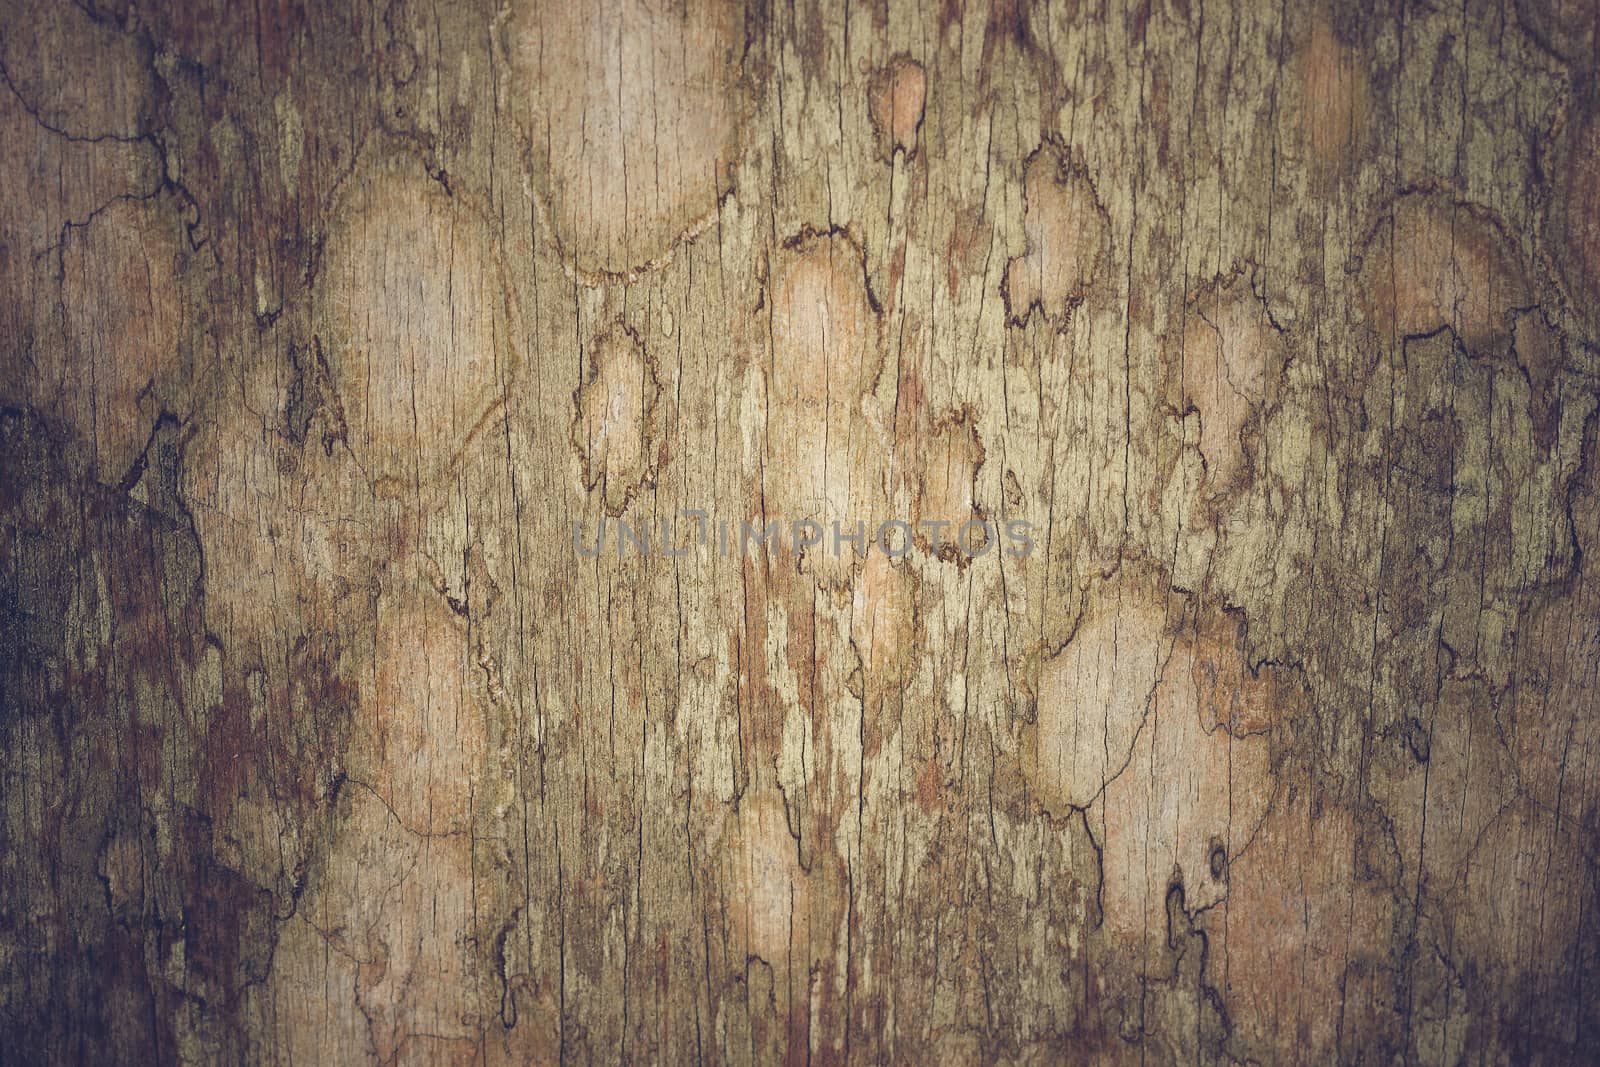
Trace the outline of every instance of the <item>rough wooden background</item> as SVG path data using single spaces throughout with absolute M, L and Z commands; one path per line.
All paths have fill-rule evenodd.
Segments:
M 1589 0 L 1204 0 L 788 4 L 679 0 L 434 3 L 6 1 L 0 38 L 0 1058 L 8 1062 L 1138 1062 L 1591 1063 L 1600 1052 L 1600 10 Z M 579 556 L 571 523 L 660 524 L 687 508 L 725 519 L 1034 522 L 1034 554 L 806 555 Z

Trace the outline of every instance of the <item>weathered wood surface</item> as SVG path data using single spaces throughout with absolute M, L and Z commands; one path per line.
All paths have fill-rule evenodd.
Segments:
M 0 700 L 0 1055 L 8 1062 L 1246 1062 L 1585 1063 L 1600 1050 L 1600 84 L 1600 17 L 1589 0 L 853 4 L 703 2 L 356 4 L 8 2 L 0 30 L 0 439 Z M 1035 551 L 968 558 L 925 538 L 907 557 L 578 554 L 571 524 L 658 524 L 689 508 L 722 520 L 1033 522 Z

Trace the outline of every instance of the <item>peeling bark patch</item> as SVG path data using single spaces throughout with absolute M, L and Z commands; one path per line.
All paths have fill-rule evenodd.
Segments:
M 787 242 L 773 286 L 773 389 L 779 399 L 825 413 L 847 414 L 874 384 L 878 369 L 877 313 L 866 285 L 861 251 L 853 240 L 841 233 L 820 235 L 807 231 Z
M 186 262 L 181 237 L 153 203 L 117 201 L 86 226 L 70 229 L 62 257 L 68 338 L 74 361 L 45 373 L 59 380 L 47 383 L 52 392 L 59 388 L 68 421 L 85 440 L 92 442 L 100 477 L 115 484 L 143 450 L 155 421 L 164 410 L 183 409 L 176 401 L 188 383 L 176 380 L 179 342 L 184 330 L 184 302 L 180 281 Z
M 510 299 L 495 251 L 476 213 L 417 170 L 398 165 L 379 165 L 357 184 L 341 224 L 331 236 L 319 294 L 327 330 L 327 356 L 348 429 L 348 441 L 377 491 L 389 495 L 412 492 L 416 484 L 430 485 L 447 473 L 474 438 L 504 412 L 504 387 L 517 363 L 511 335 Z
M 473 902 L 470 841 L 466 836 L 423 840 L 401 827 L 378 797 L 354 789 L 347 818 L 333 842 L 332 864 L 326 866 L 280 937 L 270 981 L 281 1046 L 294 1052 L 337 1053 L 347 1062 L 377 1057 L 381 1063 L 421 1054 L 436 1042 L 474 1046 L 483 1021 L 476 1015 L 476 988 L 482 980 L 472 959 Z
M 391 576 L 394 591 L 380 602 L 373 670 L 362 684 L 341 794 L 348 798 L 344 816 L 333 830 L 313 884 L 301 902 L 295 925 L 274 956 L 273 982 L 287 1023 L 297 1028 L 317 1028 L 330 989 L 344 1003 L 343 1018 L 364 1020 L 362 1041 L 384 1061 L 475 1038 L 483 1023 L 476 1017 L 479 947 L 471 937 L 475 914 L 472 831 L 476 789 L 483 784 L 488 752 L 485 713 L 476 695 L 466 627 L 425 577 L 407 574 L 402 562 Z M 348 961 L 330 975 L 324 968 L 330 952 Z
M 870 88 L 870 112 L 878 136 L 881 154 L 891 161 L 895 152 L 900 151 L 913 156 L 918 148 L 918 134 L 923 120 L 927 91 L 927 77 L 923 66 L 903 53 L 893 58 L 887 68 L 877 74 Z
M 138 913 L 143 904 L 146 894 L 145 861 L 142 844 L 134 834 L 122 832 L 107 840 L 100 849 L 96 871 L 105 884 L 108 905 L 113 913 L 119 916 Z
M 0 198 L 0 276 L 9 288 L 11 306 L 0 310 L 0 325 L 8 313 L 23 313 L 38 255 L 59 246 L 66 222 L 81 224 L 118 197 L 146 195 L 158 185 L 159 160 L 149 141 L 95 140 L 70 139 L 29 110 L 26 103 L 0 83 L 0 142 L 7 147 L 0 154 L 0 177 L 8 189 L 29 191 Z
M 681 6 L 631 0 L 599 9 L 566 3 L 519 3 L 506 28 L 506 45 L 517 80 L 514 87 L 527 111 L 527 131 L 537 187 L 564 259 L 587 282 L 619 278 L 662 265 L 680 240 L 694 236 L 710 222 L 732 185 L 733 169 L 740 155 L 746 98 L 744 16 L 740 5 L 724 0 L 696 0 Z
M 1589 722 L 1563 724 L 1558 739 L 1546 734 L 1547 723 L 1562 721 L 1542 700 L 1512 716 L 1496 712 L 1491 693 L 1477 680 L 1451 680 L 1441 686 L 1436 705 L 1423 711 L 1423 719 L 1389 745 L 1374 792 L 1393 824 L 1396 848 L 1411 885 L 1419 885 L 1432 911 L 1449 914 L 1454 923 L 1419 935 L 1449 945 L 1470 944 L 1472 957 L 1486 979 L 1522 988 L 1536 987 L 1570 965 L 1555 947 L 1574 944 L 1583 921 L 1584 883 L 1591 857 L 1577 839 L 1594 820 L 1594 775 L 1572 771 L 1595 766 L 1595 733 Z M 1564 653 L 1540 648 L 1543 626 L 1534 625 L 1531 655 L 1555 658 Z M 1548 697 L 1566 708 L 1583 697 L 1557 691 Z
M 873 550 L 868 553 L 852 595 L 852 637 L 862 655 L 870 696 L 881 697 L 887 692 L 898 690 L 913 659 L 916 616 L 916 580 L 908 565 L 894 563 L 883 551 Z
M 1363 256 L 1373 321 L 1383 339 L 1425 336 L 1449 326 L 1471 351 L 1482 352 L 1498 351 L 1509 336 L 1511 310 L 1527 303 L 1528 288 L 1517 251 L 1493 216 L 1483 209 L 1434 191 L 1405 193 L 1395 200 L 1390 219 L 1380 223 Z
M 484 766 L 487 742 L 484 713 L 474 696 L 475 659 L 470 654 L 466 624 L 431 585 L 401 573 L 393 575 L 395 592 L 380 605 L 375 672 L 361 693 L 360 723 L 364 731 L 346 760 L 353 780 L 374 782 L 387 807 L 401 824 L 419 834 L 463 833 L 470 825 L 474 772 Z
M 1024 169 L 1026 253 L 1009 261 L 1001 292 L 1012 324 L 1022 324 L 1036 305 L 1052 321 L 1062 325 L 1070 311 L 1084 300 L 1104 258 L 1109 237 L 1109 218 L 1086 171 L 1066 158 L 1063 149 L 1049 141 L 1029 157 Z
M 654 485 L 660 456 L 657 407 L 660 390 L 655 364 L 635 332 L 617 321 L 606 328 L 589 344 L 584 381 L 573 395 L 575 411 L 570 438 L 582 464 L 584 489 L 599 492 L 606 514 L 619 517 L 641 488 Z
M 1043 663 L 1032 742 L 1034 759 L 1027 772 L 1044 808 L 1059 819 L 1073 810 L 1086 811 L 1098 845 L 1102 875 L 1100 901 L 1106 927 L 1133 955 L 1141 974 L 1156 976 L 1167 958 L 1166 920 L 1170 887 L 1181 885 L 1185 907 L 1192 915 L 1224 901 L 1236 857 L 1243 855 L 1279 787 L 1271 769 L 1268 731 L 1296 702 L 1292 688 L 1251 673 L 1237 648 L 1233 628 L 1221 618 L 1201 626 L 1169 619 L 1157 586 L 1135 576 L 1123 576 L 1102 587 L 1066 647 Z
M 329 392 L 313 409 L 299 414 L 301 443 L 296 443 L 294 391 L 276 378 L 275 367 L 257 367 L 211 400 L 184 447 L 178 487 L 200 543 L 206 568 L 205 611 L 207 629 L 222 642 L 236 668 L 281 664 L 282 650 L 319 622 L 341 629 L 343 611 L 363 614 L 362 602 L 377 584 L 377 566 L 395 550 L 388 537 L 376 535 L 361 514 L 374 503 L 371 485 L 345 449 L 337 447 L 343 426 L 328 382 L 329 370 L 313 349 L 296 355 L 306 365 L 301 395 Z

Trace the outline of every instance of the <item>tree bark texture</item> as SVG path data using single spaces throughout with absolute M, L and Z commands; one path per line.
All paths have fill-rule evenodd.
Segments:
M 0 606 L 0 1055 L 6 1062 L 499 1063 L 609 1062 L 1587 1063 L 1600 1052 L 1600 18 L 1591 0 L 1112 0 L 805 3 L 721 0 L 249 3 L 7 0 L 0 32 Z M 801 520 L 912 524 L 913 550 L 720 551 L 718 526 Z M 949 539 L 976 518 L 988 551 L 970 556 Z M 1010 521 L 1032 523 L 1031 554 L 999 536 Z

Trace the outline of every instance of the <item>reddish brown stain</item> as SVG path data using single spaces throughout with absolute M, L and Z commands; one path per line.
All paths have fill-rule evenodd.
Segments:
M 981 207 L 966 207 L 956 212 L 946 252 L 945 281 L 949 298 L 955 299 L 964 284 L 969 284 L 976 278 L 981 279 L 985 257 L 993 237 L 987 217 Z
M 1283 797 L 1255 834 L 1234 836 L 1244 850 L 1228 862 L 1227 927 L 1213 934 L 1214 967 L 1208 965 L 1208 978 L 1217 984 L 1242 1039 L 1261 1049 L 1300 1048 L 1309 1058 L 1335 1057 L 1340 1040 L 1356 1045 L 1381 1016 L 1391 976 L 1380 969 L 1388 956 L 1394 901 L 1381 886 L 1358 877 L 1358 824 L 1348 808 L 1314 804 L 1309 791 Z M 1342 1005 L 1342 1013 L 1327 1010 L 1328 1005 Z
M 924 814 L 931 814 L 941 807 L 943 802 L 943 771 L 937 759 L 927 759 L 916 779 L 916 799 Z
M 1200 624 L 1186 642 L 1187 655 L 1177 666 L 1188 673 L 1186 678 L 1174 676 L 1171 684 L 1189 687 L 1200 713 L 1201 727 L 1210 732 L 1220 727 L 1236 737 L 1264 733 L 1281 721 L 1294 718 L 1307 708 L 1304 690 L 1293 673 L 1272 666 L 1251 664 L 1242 640 L 1242 626 L 1230 616 L 1217 614 Z
M 1159 582 L 1128 573 L 1099 586 L 1094 600 L 1066 647 L 1042 664 L 1027 774 L 1044 809 L 1059 817 L 1083 808 L 1098 842 L 1102 879 L 1100 902 L 1107 928 L 1132 951 L 1140 967 L 1152 975 L 1164 965 L 1168 887 L 1180 883 L 1190 912 L 1219 904 L 1227 895 L 1226 862 L 1252 839 L 1279 788 L 1271 771 L 1268 732 L 1282 716 L 1302 706 L 1290 686 L 1256 676 L 1241 658 L 1235 628 L 1221 618 L 1197 628 L 1177 618 L 1178 594 L 1162 594 Z
M 913 642 L 916 624 L 916 579 L 909 564 L 892 561 L 881 549 L 868 551 L 861 573 L 857 576 L 852 601 L 852 636 L 862 657 L 868 688 L 881 692 L 898 689 L 913 659 Z

